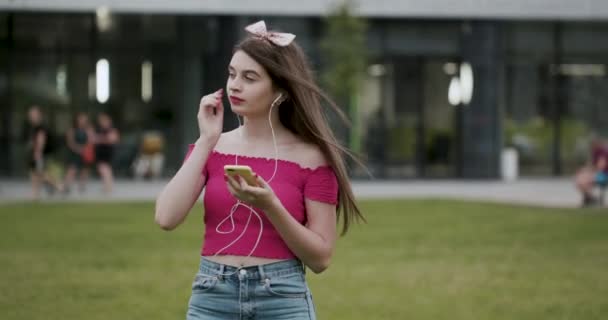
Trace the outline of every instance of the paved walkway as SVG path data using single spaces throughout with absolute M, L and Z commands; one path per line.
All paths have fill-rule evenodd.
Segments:
M 540 178 L 538 179 L 522 179 L 512 182 L 493 181 L 447 180 L 417 180 L 395 181 L 354 181 L 353 186 L 356 197 L 360 199 L 410 198 L 428 198 L 477 200 L 534 205 L 550 207 L 577 207 L 579 203 L 579 197 L 570 179 L 562 178 Z M 121 180 L 116 183 L 114 192 L 108 196 L 102 194 L 100 181 L 93 181 L 89 184 L 86 192 L 82 194 L 75 192 L 67 196 L 45 196 L 44 201 L 150 201 L 154 199 L 168 180 L 148 182 L 141 182 L 129 180 Z M 22 180 L 0 180 L 0 203 L 25 201 L 29 200 L 30 189 L 28 181 Z

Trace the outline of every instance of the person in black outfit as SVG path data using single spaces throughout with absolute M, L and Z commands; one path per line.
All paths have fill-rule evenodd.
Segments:
M 27 141 L 27 160 L 30 171 L 30 177 L 32 189 L 32 199 L 37 200 L 40 196 L 40 189 L 43 183 L 47 184 L 51 193 L 58 191 L 62 191 L 62 185 L 47 173 L 48 156 L 52 150 L 48 128 L 43 123 L 43 116 L 39 106 L 32 106 L 28 111 L 28 119 L 29 127 Z
M 97 118 L 98 126 L 95 141 L 95 153 L 98 171 L 102 179 L 104 187 L 103 186 L 104 193 L 108 194 L 111 193 L 113 185 L 113 176 L 112 161 L 116 144 L 118 143 L 120 138 L 118 130 L 112 125 L 112 120 L 108 114 L 104 113 L 100 113 Z

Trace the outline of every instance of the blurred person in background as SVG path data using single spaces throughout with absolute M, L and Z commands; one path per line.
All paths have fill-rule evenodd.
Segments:
M 155 131 L 147 131 L 143 136 L 139 153 L 133 164 L 134 174 L 136 179 L 153 178 L 160 178 L 162 174 L 164 163 L 164 155 L 163 151 L 165 142 L 163 135 L 159 132 Z
M 54 148 L 54 142 L 49 130 L 44 124 L 44 120 L 42 112 L 38 106 L 32 106 L 28 111 L 28 126 L 26 147 L 27 149 L 27 160 L 30 171 L 30 177 L 32 189 L 31 199 L 38 200 L 40 197 L 40 190 L 44 183 L 47 186 L 49 193 L 53 194 L 58 191 L 62 191 L 62 185 L 53 177 L 47 171 L 49 163 L 48 159 L 50 154 Z
M 100 113 L 97 117 L 97 128 L 95 138 L 95 156 L 97 164 L 97 169 L 103 183 L 103 189 L 104 193 L 108 194 L 112 192 L 113 184 L 114 181 L 113 174 L 112 162 L 116 145 L 120 139 L 120 135 L 118 129 L 114 127 L 111 117 L 106 113 Z
M 602 139 L 595 137 L 591 143 L 591 162 L 578 170 L 575 176 L 575 183 L 577 188 L 581 194 L 582 198 L 582 206 L 585 207 L 597 205 L 598 201 L 597 197 L 593 194 L 593 190 L 596 185 L 605 185 L 608 181 L 606 181 L 606 174 L 608 174 L 608 147 Z
M 89 121 L 87 114 L 80 112 L 75 115 L 72 127 L 67 130 L 66 137 L 66 142 L 68 149 L 67 170 L 64 181 L 65 192 L 69 193 L 71 186 L 75 179 L 77 174 L 79 174 L 79 192 L 84 192 L 89 173 L 89 168 L 94 162 L 95 158 L 93 141 L 95 133 Z

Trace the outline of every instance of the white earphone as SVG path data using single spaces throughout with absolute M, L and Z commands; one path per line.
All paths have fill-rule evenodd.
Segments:
M 279 104 L 283 101 L 281 100 L 283 96 L 282 92 L 281 94 L 280 92 L 279 94 L 272 103 L 271 106 L 271 108 L 277 105 L 278 104 Z

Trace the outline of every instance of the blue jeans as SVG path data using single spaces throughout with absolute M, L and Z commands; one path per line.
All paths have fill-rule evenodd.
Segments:
M 199 269 L 193 282 L 192 293 L 189 303 L 187 315 L 187 320 L 202 319 L 271 319 L 316 320 L 311 294 L 306 282 L 304 268 L 301 262 L 294 260 L 289 260 L 257 266 L 240 268 L 216 263 L 202 257 Z

